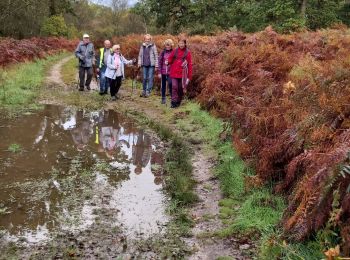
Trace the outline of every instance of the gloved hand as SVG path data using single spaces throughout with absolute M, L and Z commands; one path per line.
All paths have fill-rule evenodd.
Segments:
M 189 83 L 191 81 L 187 78 L 185 85 L 186 83 L 186 87 Z

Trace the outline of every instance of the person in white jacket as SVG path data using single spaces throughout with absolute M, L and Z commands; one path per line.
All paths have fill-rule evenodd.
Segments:
M 105 73 L 105 77 L 109 80 L 110 89 L 110 93 L 113 101 L 117 99 L 117 94 L 120 88 L 125 75 L 124 65 L 127 64 L 131 64 L 135 62 L 135 60 L 128 60 L 125 58 L 123 56 L 120 52 L 120 45 L 114 45 L 112 48 L 112 53 L 108 56 L 107 61 L 107 68 Z

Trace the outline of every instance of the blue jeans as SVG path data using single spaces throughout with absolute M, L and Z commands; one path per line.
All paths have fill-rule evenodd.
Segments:
M 171 96 L 172 94 L 172 81 L 169 75 L 162 74 L 161 77 L 161 93 L 163 100 L 166 96 L 166 87 L 168 84 L 168 89 Z
M 107 93 L 108 91 L 109 86 L 109 82 L 107 78 L 105 76 L 106 68 L 105 66 L 100 69 L 100 92 L 103 93 Z
M 153 87 L 154 76 L 154 72 L 155 68 L 154 66 L 143 66 L 143 93 L 148 94 L 150 93 Z

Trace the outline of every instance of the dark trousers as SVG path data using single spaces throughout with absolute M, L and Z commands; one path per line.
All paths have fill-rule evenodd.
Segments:
M 108 81 L 109 80 L 110 89 L 110 93 L 113 98 L 114 95 L 115 97 L 118 92 L 121 86 L 122 80 L 122 76 L 118 76 L 120 77 L 116 77 L 116 79 L 110 79 L 109 77 Z
M 84 88 L 84 84 L 86 87 L 90 87 L 90 84 L 92 80 L 93 74 L 93 68 L 91 67 L 81 67 L 80 65 L 79 70 L 79 77 L 80 83 L 79 85 L 82 90 Z M 87 75 L 85 82 L 85 71 Z
M 177 105 L 177 106 L 180 105 L 183 98 L 183 92 L 182 79 L 180 78 L 172 78 L 172 94 L 171 98 L 172 104 Z
M 172 81 L 169 75 L 162 74 L 161 77 L 161 92 L 162 98 L 165 98 L 166 96 L 166 87 L 168 84 L 168 90 L 171 96 L 172 96 Z

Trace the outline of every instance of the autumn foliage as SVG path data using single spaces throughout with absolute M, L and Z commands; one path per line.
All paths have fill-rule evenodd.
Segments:
M 331 29 L 314 32 L 304 32 L 287 35 L 279 35 L 270 28 L 266 28 L 263 32 L 252 34 L 245 34 L 237 32 L 226 32 L 213 37 L 201 37 L 197 36 L 189 38 L 189 47 L 193 53 L 194 65 L 194 76 L 189 89 L 189 95 L 196 98 L 202 106 L 215 115 L 232 122 L 232 139 L 235 147 L 251 166 L 255 168 L 259 183 L 273 183 L 275 192 L 288 195 L 288 205 L 281 223 L 287 238 L 297 241 L 301 241 L 323 228 L 331 221 L 342 236 L 342 249 L 346 254 L 350 254 L 350 171 L 346 169 L 350 164 L 350 34 L 346 28 Z M 142 37 L 134 35 L 114 40 L 121 43 L 125 54 L 136 58 Z M 159 48 L 163 41 L 170 36 L 155 36 L 154 40 Z M 338 209 L 332 206 L 338 199 Z M 338 210 L 334 219 L 334 210 Z M 334 193 L 339 195 L 336 199 Z
M 0 38 L 0 66 L 3 67 L 13 63 L 21 62 L 26 61 L 30 61 L 37 58 L 42 58 L 48 55 L 56 53 L 63 50 L 73 51 L 76 46 L 78 42 L 75 40 L 68 40 L 64 38 L 58 38 L 53 37 L 49 38 L 34 38 L 21 40 L 17 40 L 10 38 Z

